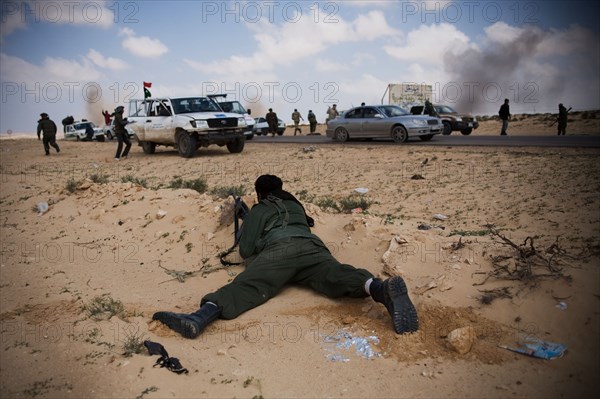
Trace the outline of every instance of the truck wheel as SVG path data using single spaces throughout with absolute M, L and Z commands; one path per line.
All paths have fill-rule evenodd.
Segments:
M 112 140 L 113 138 L 112 133 L 109 131 L 107 131 L 106 136 L 109 139 L 107 140 Z
M 227 143 L 226 145 L 230 153 L 241 153 L 243 150 L 245 142 L 245 138 L 241 137 Z
M 254 136 L 254 133 L 251 134 L 247 136 L 245 136 L 246 140 L 252 140 Z
M 449 121 L 443 121 L 443 129 L 442 134 L 445 135 L 450 135 L 452 132 L 452 127 Z
M 335 130 L 334 138 L 339 142 L 344 142 L 348 140 L 349 139 L 349 135 L 348 131 L 344 128 L 342 127 L 340 127 Z
M 461 130 L 461 133 L 464 135 L 469 135 L 471 134 L 473 129 L 472 128 L 469 128 Z
M 97 136 L 96 139 L 98 142 L 103 142 L 105 141 L 105 137 L 103 136 Z
M 189 158 L 193 157 L 198 147 L 198 140 L 196 136 L 189 135 L 186 131 L 179 134 L 177 141 L 178 149 L 179 153 L 182 157 Z
M 80 141 L 80 138 L 77 134 L 76 139 L 76 141 Z
M 396 126 L 392 128 L 391 136 L 395 143 L 402 143 L 406 142 L 408 138 L 408 134 L 406 129 L 402 126 Z
M 142 147 L 144 153 L 147 154 L 155 154 L 156 144 L 152 142 L 148 142 L 144 141 L 145 142 L 141 142 L 140 144 Z

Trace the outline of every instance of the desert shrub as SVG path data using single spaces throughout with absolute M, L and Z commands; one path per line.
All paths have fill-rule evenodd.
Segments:
M 126 175 L 122 177 L 121 178 L 121 182 L 125 183 L 130 182 L 134 184 L 139 185 L 145 188 L 147 187 L 147 181 L 146 179 L 134 177 L 133 175 Z
M 340 208 L 336 201 L 330 197 L 320 197 L 314 201 L 315 205 L 319 206 L 322 209 L 332 209 L 339 212 Z
M 190 180 L 184 180 L 180 177 L 172 180 L 167 188 L 177 189 L 182 188 L 191 189 L 196 191 L 202 193 L 206 192 L 208 187 L 206 180 L 202 178 L 198 178 Z
M 93 174 L 91 175 L 90 176 L 90 180 L 95 183 L 100 184 L 105 184 L 109 182 L 108 175 L 100 174 Z
M 66 190 L 70 192 L 71 193 L 75 192 L 80 183 L 80 181 L 79 181 L 71 178 L 67 180 L 66 186 Z
M 97 296 L 84 307 L 90 317 L 96 320 L 110 319 L 112 317 L 116 315 L 121 315 L 124 311 L 124 307 L 121 301 L 115 300 L 109 295 Z
M 133 335 L 128 335 L 124 342 L 123 347 L 123 355 L 126 357 L 130 357 L 134 354 L 139 354 L 143 352 L 145 348 L 144 343 L 145 337 L 142 335 L 131 334 Z
M 313 202 L 315 198 L 314 194 L 311 194 L 307 191 L 309 190 L 304 189 L 296 193 L 297 198 L 302 202 Z
M 237 186 L 219 186 L 215 187 L 210 190 L 210 194 L 215 195 L 221 198 L 226 198 L 232 194 L 237 197 L 245 195 L 245 188 L 242 184 Z
M 340 207 L 343 212 L 349 212 L 356 208 L 361 208 L 363 212 L 368 209 L 368 207 L 374 202 L 363 196 L 359 195 L 351 195 L 341 199 L 340 202 Z

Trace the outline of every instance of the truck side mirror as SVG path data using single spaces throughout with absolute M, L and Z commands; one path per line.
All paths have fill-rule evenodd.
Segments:
M 251 109 L 247 109 L 247 111 L 248 115 L 251 115 Z

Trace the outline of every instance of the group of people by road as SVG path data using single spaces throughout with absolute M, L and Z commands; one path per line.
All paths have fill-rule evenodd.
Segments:
M 127 158 L 132 144 L 125 128 L 128 122 L 124 115 L 124 107 L 119 105 L 111 115 L 108 111 L 103 110 L 102 114 L 106 125 L 110 126 L 113 122 L 111 118 L 114 117 L 114 132 L 118 142 L 116 154 L 114 160 L 118 161 L 123 158 Z M 56 142 L 57 127 L 46 112 L 40 114 L 41 119 L 38 120 L 37 133 L 38 139 L 43 141 L 44 150 L 46 155 L 50 155 L 50 147 L 53 147 L 58 154 L 61 150 Z M 509 99 L 505 99 L 499 110 L 498 114 L 502 123 L 500 135 L 508 135 L 508 128 L 511 117 Z M 567 109 L 561 102 L 558 106 L 558 115 L 552 126 L 557 123 L 558 135 L 565 135 L 568 121 L 568 113 L 572 108 Z M 274 136 L 277 132 L 279 121 L 277 114 L 270 108 L 265 117 L 269 127 L 269 132 Z M 294 123 L 294 136 L 303 133 L 299 122 L 304 119 L 298 110 L 294 109 L 291 118 Z M 316 131 L 317 119 L 313 111 L 309 109 L 307 117 L 310 129 L 309 135 L 319 135 Z M 337 109 L 337 103 L 327 108 L 326 124 L 341 115 Z M 426 100 L 424 113 L 435 116 L 438 114 L 430 101 Z M 62 120 L 63 132 L 66 132 L 67 125 L 74 123 L 74 119 L 71 115 Z M 93 136 L 93 132 L 86 132 L 88 136 Z
M 269 112 L 266 114 L 265 118 L 269 127 L 268 132 L 274 136 L 277 132 L 279 121 L 277 115 L 272 108 L 269 108 Z M 300 120 L 304 121 L 304 119 L 298 110 L 295 108 L 291 115 L 291 118 L 294 123 L 294 136 L 298 134 L 302 135 L 302 130 L 300 126 Z M 309 123 L 310 131 L 307 135 L 316 135 L 321 134 L 316 132 L 317 123 L 317 119 L 315 114 L 309 109 L 307 117 Z
M 127 158 L 132 144 L 128 134 L 125 128 L 128 122 L 124 115 L 124 106 L 118 106 L 115 110 L 113 114 L 109 114 L 107 110 L 102 113 L 105 118 L 105 122 L 108 126 L 112 123 L 111 119 L 114 115 L 114 132 L 118 142 L 116 154 L 114 160 L 118 161 L 123 158 Z M 50 119 L 48 113 L 42 112 L 37 127 L 37 134 L 38 140 L 42 140 L 46 156 L 50 155 L 50 146 L 56 150 L 56 153 L 60 153 L 60 148 L 56 142 L 57 127 L 54 121 Z M 62 120 L 63 128 L 63 132 L 66 132 L 67 126 L 75 122 L 73 116 L 68 116 Z M 86 137 L 87 141 L 91 141 L 94 133 L 93 128 L 89 124 L 86 128 Z M 126 145 L 123 151 L 123 144 Z
M 572 108 L 567 109 L 561 102 L 558 106 L 558 110 L 559 110 L 557 118 L 550 126 L 551 127 L 555 124 L 557 124 L 558 130 L 557 135 L 565 135 L 568 119 L 568 113 Z M 509 122 L 512 116 L 510 112 L 509 99 L 505 99 L 499 110 L 498 114 L 500 119 L 502 123 L 501 128 L 500 135 L 508 135 L 508 130 Z

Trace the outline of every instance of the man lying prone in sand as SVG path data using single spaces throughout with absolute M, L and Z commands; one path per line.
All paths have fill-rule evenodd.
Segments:
M 315 222 L 306 214 L 303 206 L 293 195 L 282 189 L 282 179 L 273 175 L 261 175 L 255 183 L 258 202 L 244 218 L 238 252 L 246 261 L 247 268 L 230 283 L 202 298 L 200 308 L 191 314 L 168 312 L 158 312 L 153 315 L 153 320 L 158 320 L 186 338 L 195 338 L 216 318 L 232 319 L 244 312 L 264 303 L 277 294 L 285 284 L 292 283 L 306 285 L 331 298 L 347 296 L 359 298 L 369 296 L 386 307 L 392 319 L 395 332 L 401 334 L 417 331 L 419 324 L 416 310 L 409 297 L 404 280 L 399 275 L 383 281 L 374 277 L 369 271 L 338 262 L 319 238 L 310 231 Z

